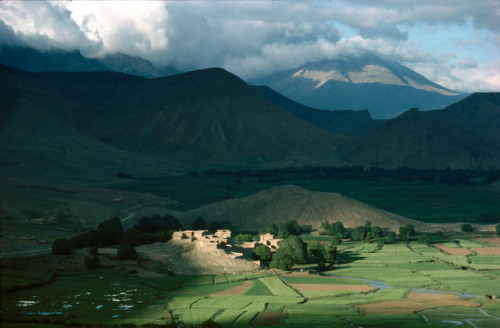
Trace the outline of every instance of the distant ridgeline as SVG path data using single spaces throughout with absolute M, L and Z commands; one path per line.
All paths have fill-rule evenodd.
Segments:
M 400 181 L 420 181 L 430 183 L 439 183 L 451 185 L 487 185 L 492 183 L 500 178 L 500 170 L 484 170 L 452 169 L 448 168 L 442 169 L 415 169 L 407 167 L 402 167 L 395 169 L 390 169 L 377 167 L 349 166 L 338 167 L 326 166 L 306 166 L 302 167 L 294 167 L 263 169 L 258 170 L 246 169 L 233 170 L 229 169 L 219 169 L 211 168 L 202 173 L 206 175 L 219 176 L 235 176 L 235 178 L 251 177 L 258 178 L 261 183 L 277 183 L 291 180 L 302 179 L 321 179 L 325 178 L 338 179 L 369 179 L 390 178 Z M 190 175 L 194 175 L 192 171 Z

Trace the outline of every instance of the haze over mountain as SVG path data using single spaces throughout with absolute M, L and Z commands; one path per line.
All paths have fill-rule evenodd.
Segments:
M 0 48 L 0 64 L 9 66 L 32 72 L 44 72 L 48 71 L 59 72 L 75 72 L 86 71 L 90 72 L 101 71 L 111 71 L 141 76 L 152 78 L 166 76 L 179 73 L 176 69 L 171 67 L 161 68 L 156 67 L 150 62 L 138 56 L 131 56 L 121 53 L 110 53 L 101 58 L 88 58 L 83 56 L 80 51 L 76 50 L 70 52 L 55 48 L 47 51 L 42 51 L 29 47 L 18 47 L 3 45 Z
M 405 218 L 371 206 L 367 204 L 341 195 L 337 193 L 316 192 L 292 185 L 285 185 L 264 190 L 253 195 L 238 199 L 224 201 L 204 206 L 200 208 L 179 214 L 182 221 L 188 223 L 201 216 L 208 222 L 215 220 L 228 220 L 243 231 L 256 231 L 267 226 L 268 224 L 295 220 L 301 225 L 311 225 L 313 229 L 320 229 L 321 224 L 325 221 L 342 221 L 346 227 L 351 228 L 364 224 L 368 219 L 375 225 L 396 231 L 401 225 L 414 224 L 421 232 L 427 225 L 423 223 Z
M 322 128 L 333 132 L 339 134 L 351 137 L 358 137 L 373 131 L 385 123 L 387 120 L 373 120 L 367 110 L 351 111 L 353 110 L 320 110 L 310 107 L 305 106 L 290 99 L 278 93 L 269 87 L 265 86 L 253 86 L 255 90 L 285 109 L 307 121 Z
M 417 107 L 423 110 L 440 109 L 465 97 L 465 96 L 434 83 L 408 68 L 396 62 L 384 60 L 373 53 L 367 53 L 363 55 L 347 57 L 345 59 L 325 60 L 313 62 L 297 68 L 280 72 L 251 82 L 253 84 L 266 85 L 287 97 L 305 105 L 320 109 L 339 110 L 357 110 L 368 109 L 372 117 L 377 119 L 386 118 L 392 118 L 413 107 Z

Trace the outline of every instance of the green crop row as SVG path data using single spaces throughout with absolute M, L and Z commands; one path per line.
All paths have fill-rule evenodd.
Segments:
M 268 277 L 260 278 L 260 281 L 269 289 L 272 294 L 278 296 L 297 297 L 301 297 L 298 293 L 285 284 L 280 278 L 274 276 L 272 277 Z

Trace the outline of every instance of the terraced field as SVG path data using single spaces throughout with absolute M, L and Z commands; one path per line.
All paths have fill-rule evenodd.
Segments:
M 500 296 L 500 265 L 496 256 L 479 254 L 476 249 L 500 247 L 496 243 L 464 239 L 457 243 L 449 243 L 448 248 L 461 248 L 473 250 L 469 255 L 449 255 L 438 247 L 413 242 L 409 243 L 387 244 L 380 248 L 373 244 L 345 243 L 341 248 L 342 263 L 322 276 L 305 272 L 290 274 L 272 272 L 247 275 L 166 276 L 162 278 L 148 279 L 132 276 L 121 270 L 102 269 L 81 274 L 56 277 L 41 286 L 1 294 L 2 326 L 15 327 L 16 322 L 98 326 L 110 327 L 124 325 L 164 324 L 171 317 L 188 325 L 198 325 L 207 320 L 213 320 L 227 327 L 239 327 L 278 324 L 283 326 L 308 327 L 394 326 L 401 327 L 454 327 L 460 325 L 484 328 L 500 326 L 500 300 L 492 299 L 493 295 Z M 32 274 L 29 281 L 41 276 Z

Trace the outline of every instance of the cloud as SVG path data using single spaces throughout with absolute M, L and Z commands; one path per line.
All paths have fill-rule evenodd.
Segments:
M 25 44 L 40 49 L 56 47 L 68 50 L 77 49 L 87 56 L 101 56 L 109 52 L 120 52 L 145 58 L 159 66 L 171 65 L 183 71 L 209 67 L 223 67 L 245 78 L 255 78 L 324 58 L 342 57 L 368 51 L 376 52 L 387 58 L 403 62 L 427 77 L 450 88 L 457 87 L 473 90 L 480 88 L 499 89 L 498 78 L 485 78 L 481 82 L 479 72 L 483 73 L 487 68 L 499 71 L 491 58 L 485 62 L 475 56 L 474 51 L 498 51 L 500 47 L 500 7 L 497 0 L 456 0 L 452 2 L 443 0 L 381 0 L 376 2 L 369 0 L 339 0 L 334 2 L 274 2 L 268 1 L 218 2 L 134 1 L 0 2 L 0 43 Z M 476 34 L 461 38 L 449 36 L 454 48 L 440 53 L 425 47 L 426 39 L 432 33 L 436 39 L 451 28 L 475 30 Z M 463 55 L 451 56 L 461 49 L 470 50 Z M 475 77 L 473 81 L 468 80 L 467 75 Z

